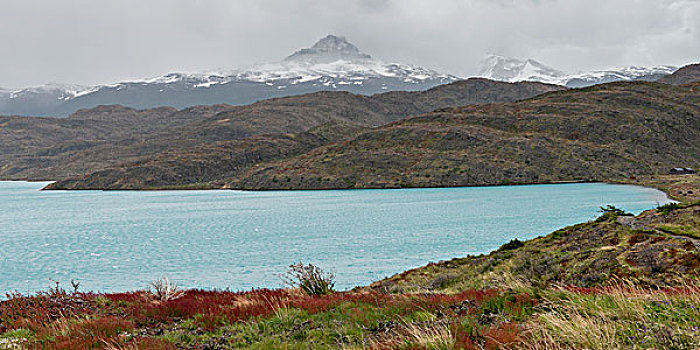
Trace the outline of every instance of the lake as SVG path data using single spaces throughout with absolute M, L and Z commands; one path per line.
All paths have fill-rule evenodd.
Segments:
M 313 263 L 336 274 L 339 289 L 362 285 L 429 262 L 489 252 L 514 238 L 523 240 L 546 234 L 562 227 L 596 218 L 600 206 L 611 204 L 635 213 L 669 202 L 661 191 L 642 187 L 594 183 L 428 189 L 248 192 L 244 191 L 39 191 L 46 183 L 0 182 L 0 292 L 17 291 L 24 293 L 47 289 L 53 279 L 70 289 L 70 279 L 80 281 L 81 290 L 113 292 L 147 288 L 150 282 L 164 274 L 183 287 L 192 288 L 244 290 L 254 288 L 283 286 L 279 275 L 286 271 L 287 266 L 300 260 Z

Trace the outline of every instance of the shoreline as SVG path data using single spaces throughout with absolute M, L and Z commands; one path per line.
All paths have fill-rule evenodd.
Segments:
M 48 181 L 40 180 L 9 180 L 0 182 L 48 183 L 41 191 L 103 191 L 107 192 L 114 191 L 140 192 L 165 191 L 211 191 L 224 190 L 254 192 L 287 192 L 298 191 L 302 192 L 331 191 L 392 190 L 421 189 L 439 189 L 462 188 L 499 187 L 549 185 L 595 183 L 608 184 L 635 185 L 645 187 L 651 187 L 638 182 L 615 180 L 570 180 L 539 182 L 514 182 L 494 184 L 472 184 L 449 186 L 427 186 L 385 187 L 370 187 L 348 188 L 333 187 L 323 188 L 249 188 L 223 187 L 194 185 L 190 186 L 186 185 L 179 185 L 149 188 L 129 188 L 121 189 L 99 188 L 78 188 L 74 189 L 52 188 L 45 188 L 58 181 L 54 180 Z
M 179 191 L 224 191 L 263 192 L 287 192 L 298 191 L 303 192 L 326 191 L 382 190 L 429 189 L 469 188 L 492 187 L 526 186 L 547 185 L 595 183 L 621 185 L 631 185 L 652 188 L 665 193 L 669 199 L 684 202 L 700 200 L 700 193 L 692 192 L 697 198 L 687 198 L 687 196 L 679 195 L 672 186 L 685 180 L 698 181 L 700 174 L 693 175 L 644 175 L 633 178 L 602 180 L 570 180 L 524 183 L 478 184 L 474 184 L 451 186 L 382 187 L 340 188 L 296 188 L 292 189 L 284 188 L 250 188 L 218 187 L 200 184 L 186 185 L 178 185 L 162 187 L 130 189 L 62 189 L 46 188 L 57 182 L 56 180 L 4 180 L 0 182 L 15 183 L 19 182 L 30 183 L 47 183 L 40 191 L 99 191 L 110 192 L 115 191 L 138 192 Z
M 492 187 L 528 186 L 545 185 L 572 184 L 595 183 L 622 185 L 631 185 L 652 188 L 665 193 L 669 199 L 685 202 L 689 200 L 673 192 L 674 189 L 668 187 L 687 179 L 694 181 L 699 181 L 694 179 L 700 178 L 699 174 L 693 175 L 647 175 L 631 178 L 600 180 L 570 180 L 539 182 L 534 182 L 487 184 L 471 184 L 451 186 L 412 186 L 400 187 L 390 186 L 382 187 L 336 188 L 332 187 L 324 188 L 254 188 L 218 187 L 200 184 L 148 188 L 106 189 L 97 189 L 83 188 L 77 189 L 47 188 L 58 181 L 11 180 L 5 182 L 26 182 L 31 183 L 44 182 L 48 183 L 40 191 L 103 191 L 107 192 L 116 191 L 139 192 L 178 191 L 219 191 L 223 190 L 253 192 L 287 192 L 298 191 L 303 192 L 326 191 L 382 190 L 429 189 L 469 188 Z M 692 192 L 698 196 L 696 200 L 700 200 L 700 193 Z

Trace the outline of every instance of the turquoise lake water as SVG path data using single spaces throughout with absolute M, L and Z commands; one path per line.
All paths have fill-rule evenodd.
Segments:
M 24 293 L 47 289 L 53 278 L 69 288 L 71 278 L 80 281 L 82 290 L 103 291 L 122 291 L 146 288 L 150 282 L 165 273 L 182 287 L 195 288 L 244 290 L 254 288 L 283 286 L 279 276 L 290 264 L 298 261 L 311 262 L 337 274 L 337 287 L 344 289 L 370 282 L 430 262 L 492 251 L 513 238 L 529 239 L 566 226 L 596 218 L 600 206 L 610 204 L 637 213 L 668 202 L 667 196 L 657 190 L 633 186 L 596 183 L 435 189 L 246 192 L 240 191 L 169 191 L 147 192 L 113 191 L 39 191 L 47 183 L 0 182 L 0 292 L 17 291 Z

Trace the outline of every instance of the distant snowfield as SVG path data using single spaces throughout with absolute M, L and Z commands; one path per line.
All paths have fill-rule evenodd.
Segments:
M 547 66 L 537 61 L 530 59 L 523 60 L 497 55 L 490 55 L 483 61 L 479 76 L 490 79 L 509 82 L 530 81 L 540 82 L 573 87 L 579 87 L 615 81 L 650 80 L 655 80 L 663 76 L 671 74 L 676 71 L 678 67 L 668 66 L 646 67 L 634 66 L 587 72 L 571 73 L 564 72 Z

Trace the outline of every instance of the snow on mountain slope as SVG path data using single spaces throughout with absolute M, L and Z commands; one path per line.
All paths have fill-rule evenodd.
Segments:
M 479 73 L 480 76 L 495 80 L 512 82 L 523 81 L 537 81 L 549 83 L 559 84 L 562 78 L 567 75 L 565 73 L 546 66 L 532 59 L 524 60 L 520 60 L 497 55 L 489 55 L 482 63 L 482 67 Z
M 670 66 L 644 67 L 634 66 L 616 69 L 594 71 L 571 74 L 547 66 L 531 59 L 522 60 L 496 55 L 490 55 L 483 62 L 479 75 L 489 79 L 512 82 L 523 81 L 536 81 L 573 87 L 583 87 L 603 83 L 618 81 L 645 80 L 653 81 L 673 73 L 677 68 Z
M 72 85 L 53 83 L 49 83 L 49 84 L 11 91 L 9 93 L 9 98 L 14 99 L 31 98 L 32 95 L 52 95 L 61 100 L 68 100 L 89 90 L 90 88 L 78 85 Z
M 257 65 L 244 69 L 216 72 L 194 73 L 171 73 L 154 78 L 90 87 L 54 84 L 15 91 L 4 95 L 0 91 L 0 114 L 67 116 L 81 108 L 88 108 L 104 104 L 118 104 L 138 108 L 147 108 L 159 106 L 187 107 L 195 105 L 225 103 L 230 104 L 247 104 L 267 98 L 289 96 L 324 90 L 339 90 L 368 95 L 380 92 L 398 90 L 423 90 L 460 79 L 459 78 L 417 66 L 384 62 L 362 52 L 343 37 L 328 35 L 309 48 L 299 50 L 279 62 Z
M 366 95 L 389 91 L 409 91 L 424 90 L 460 79 L 457 77 L 414 65 L 384 62 L 365 53 L 341 36 L 328 35 L 310 47 L 296 51 L 280 61 L 234 70 L 193 73 L 171 73 L 152 78 L 88 87 L 73 85 L 51 84 L 19 90 L 0 90 L 0 115 L 67 116 L 81 109 L 101 105 L 118 104 L 135 108 L 149 108 L 163 106 L 182 108 L 197 105 L 225 104 L 238 105 L 248 104 L 264 99 L 303 94 L 326 90 L 346 91 Z M 655 80 L 676 71 L 674 67 L 664 66 L 651 68 L 637 67 L 571 74 L 547 66 L 532 59 L 522 60 L 493 55 L 485 60 L 480 75 L 489 79 L 513 82 L 520 81 L 537 81 L 575 87 L 587 86 L 599 83 L 622 80 Z
M 655 81 L 663 77 L 671 74 L 678 69 L 672 66 L 666 66 L 646 67 L 633 66 L 615 69 L 595 71 L 570 75 L 565 78 L 565 85 L 569 87 L 583 87 L 603 83 L 618 81 L 632 81 L 636 80 Z
M 174 73 L 151 79 L 136 82 L 170 84 L 180 82 L 185 82 L 195 88 L 208 88 L 214 85 L 226 84 L 233 81 L 244 81 L 275 84 L 281 82 L 292 85 L 305 82 L 316 81 L 325 86 L 354 84 L 362 86 L 362 81 L 368 78 L 386 78 L 401 79 L 407 83 L 418 83 L 428 79 L 443 80 L 447 82 L 456 80 L 459 78 L 420 67 L 396 63 L 386 63 L 375 59 L 368 54 L 362 52 L 343 37 L 328 35 L 309 48 L 300 50 L 278 62 L 256 65 L 246 69 L 240 69 L 226 72 L 200 73 L 189 74 L 183 73 Z

